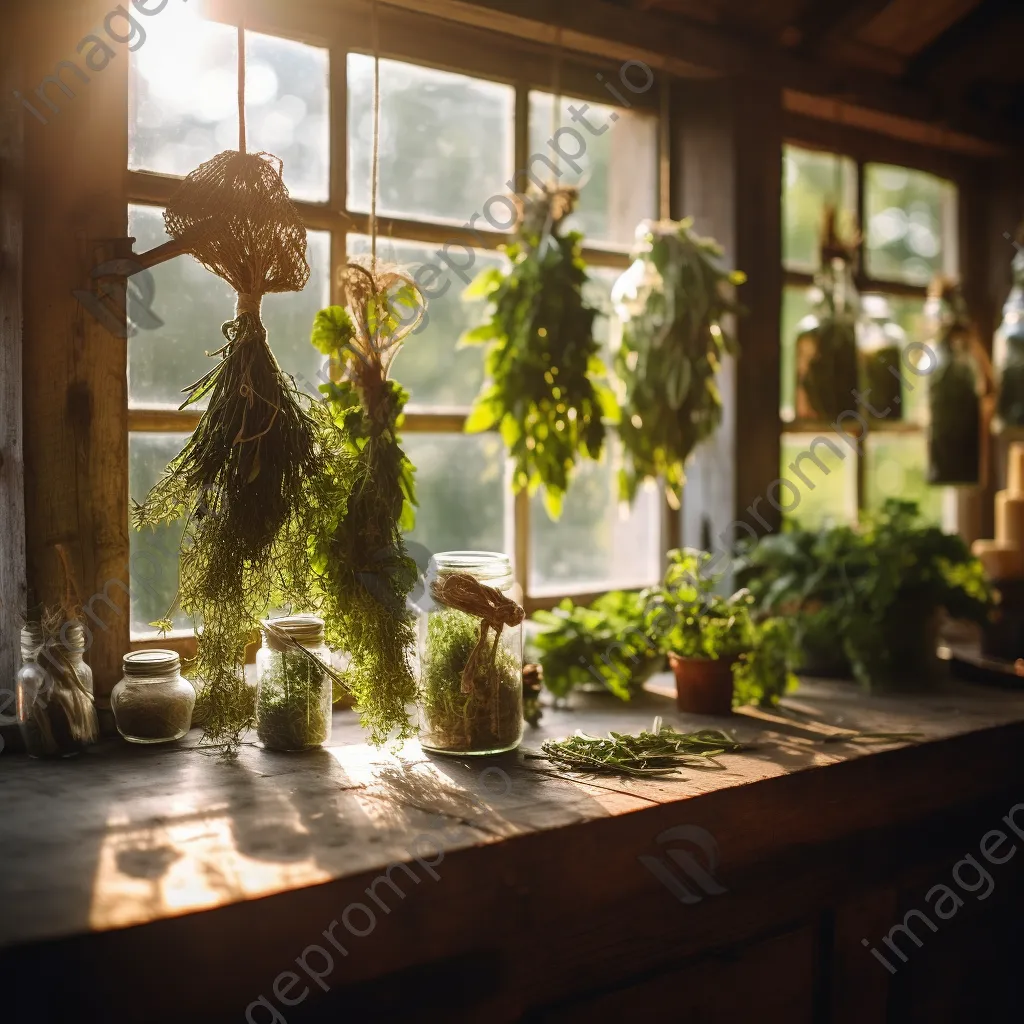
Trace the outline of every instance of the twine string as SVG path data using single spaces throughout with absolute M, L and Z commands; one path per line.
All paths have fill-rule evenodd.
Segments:
M 237 31 L 238 37 L 237 47 L 238 51 L 238 104 L 239 126 L 239 153 L 246 153 L 246 130 L 245 107 L 246 77 L 245 34 L 244 21 L 244 7 L 239 19 Z
M 480 619 L 478 640 L 462 672 L 461 693 L 468 694 L 473 693 L 475 673 L 488 644 L 490 629 L 496 634 L 488 656 L 487 673 L 492 675 L 503 628 L 519 626 L 526 616 L 523 607 L 494 588 L 481 583 L 473 576 L 467 573 L 453 572 L 440 575 L 430 585 L 432 596 L 438 604 L 453 608 Z

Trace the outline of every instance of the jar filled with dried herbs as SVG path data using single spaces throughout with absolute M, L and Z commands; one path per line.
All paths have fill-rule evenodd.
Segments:
M 886 421 L 898 421 L 902 419 L 902 387 L 901 364 L 906 338 L 905 330 L 892 320 L 889 303 L 885 296 L 877 294 L 865 294 L 862 300 L 863 321 L 857 338 L 860 367 L 860 385 L 867 409 L 876 410 Z
M 168 650 L 139 650 L 123 656 L 123 677 L 111 692 L 111 706 L 119 734 L 127 741 L 140 744 L 156 744 L 175 741 L 185 736 L 190 728 L 196 697 L 194 686 L 180 675 L 180 657 L 176 652 Z
M 857 405 L 852 393 L 858 387 L 858 326 L 860 318 L 860 301 L 853 280 L 852 261 L 824 246 L 822 270 L 815 276 L 815 287 L 811 294 L 814 311 L 798 323 L 796 343 L 797 384 L 796 409 L 797 418 L 830 422 Z
M 510 560 L 504 553 L 470 552 L 446 552 L 433 557 L 427 576 L 427 590 L 419 621 L 419 648 L 421 668 L 420 727 L 422 747 L 439 753 L 483 755 L 513 750 L 521 741 L 523 730 L 523 608 L 512 596 L 515 590 Z
M 27 753 L 35 758 L 68 757 L 78 754 L 98 739 L 98 725 L 93 696 L 93 678 L 91 670 L 84 662 L 85 643 L 83 627 L 77 621 L 45 621 L 26 623 L 21 632 L 21 666 L 16 679 L 17 718 Z
M 332 728 L 331 714 L 333 689 L 330 651 L 325 642 L 324 620 L 312 615 L 293 615 L 268 620 L 263 623 L 263 644 L 256 657 L 257 685 L 256 727 L 259 739 L 267 749 L 281 751 L 299 751 L 321 746 L 330 740 Z
M 1013 261 L 1013 286 L 1003 309 L 1003 318 L 994 338 L 993 353 L 998 383 L 998 395 L 997 414 L 1003 426 L 1024 426 L 1024 249 L 1020 249 Z
M 936 335 L 931 347 L 933 360 L 929 381 L 928 483 L 934 485 L 970 486 L 979 484 L 981 477 L 981 398 L 983 374 L 973 351 L 972 329 L 959 290 L 948 282 L 939 282 L 933 288 L 925 309 L 925 315 Z

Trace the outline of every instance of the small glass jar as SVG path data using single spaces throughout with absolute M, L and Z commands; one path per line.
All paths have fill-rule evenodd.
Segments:
M 293 615 L 267 620 L 264 624 L 262 646 L 256 657 L 257 685 L 256 727 L 259 739 L 267 749 L 281 751 L 299 751 L 319 747 L 330 741 L 332 730 L 332 707 L 333 685 L 328 669 L 331 664 L 331 653 L 326 644 L 323 620 L 311 615 Z
M 906 339 L 905 331 L 891 319 L 889 302 L 885 296 L 876 294 L 864 294 L 862 301 L 863 319 L 857 336 L 861 386 L 865 406 L 869 414 L 875 409 L 879 418 L 894 422 L 902 420 L 902 360 Z
M 523 610 L 518 601 L 510 561 L 505 554 L 467 551 L 442 553 L 432 557 L 419 618 L 419 656 L 421 672 L 419 719 L 422 748 L 444 754 L 477 755 L 496 754 L 517 748 L 523 736 Z
M 192 684 L 180 676 L 180 656 L 174 651 L 153 649 L 132 652 L 123 656 L 123 677 L 111 692 L 111 706 L 118 731 L 126 741 L 141 744 L 156 744 L 175 741 L 185 736 L 189 730 L 196 699 L 196 691 Z
M 67 622 L 57 636 L 48 636 L 40 623 L 28 623 L 21 631 L 21 667 L 16 678 L 16 698 L 18 723 L 27 754 L 37 758 L 74 757 L 99 738 L 98 721 L 94 704 L 92 671 L 83 661 L 85 648 L 84 631 L 79 623 Z
M 823 268 L 816 276 L 812 299 L 814 311 L 797 324 L 796 353 L 797 380 L 796 414 L 799 419 L 832 422 L 843 413 L 858 408 L 853 393 L 858 385 L 858 333 L 860 317 L 860 305 L 849 261 L 836 256 L 823 260 Z
M 1013 261 L 1013 286 L 1003 309 L 1003 319 L 994 337 L 993 350 L 993 361 L 999 385 L 997 415 L 1002 426 L 1019 427 L 1024 425 L 1024 250 L 1018 252 Z
M 938 336 L 931 346 L 933 361 L 929 376 L 928 407 L 928 484 L 935 486 L 975 486 L 981 481 L 981 409 L 982 371 L 971 350 L 970 328 L 958 294 L 942 298 L 932 297 L 925 304 L 925 316 Z

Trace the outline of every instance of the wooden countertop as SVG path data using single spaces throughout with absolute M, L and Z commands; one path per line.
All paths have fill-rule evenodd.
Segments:
M 872 732 L 917 731 L 926 750 L 958 737 L 976 737 L 985 750 L 993 745 L 986 730 L 1014 730 L 1016 750 L 1024 746 L 1024 694 L 951 684 L 944 692 L 921 697 L 867 698 L 850 684 L 805 682 L 778 716 L 749 710 L 726 720 L 680 716 L 664 693 L 648 692 L 626 706 L 603 696 L 579 697 L 575 710 L 546 709 L 540 729 L 527 729 L 525 750 L 579 728 L 591 733 L 649 728 L 655 714 L 683 729 L 725 725 L 753 749 L 720 758 L 721 770 L 684 771 L 678 780 L 559 776 L 546 762 L 513 755 L 480 761 L 427 756 L 414 741 L 395 753 L 366 747 L 352 713 L 336 712 L 331 746 L 303 755 L 273 754 L 248 744 L 234 763 L 198 748 L 198 732 L 170 748 L 144 748 L 111 741 L 73 762 L 40 762 L 10 754 L 0 757 L 0 947 L 140 925 L 375 872 L 418 855 L 429 863 L 468 849 L 660 808 L 677 812 L 652 818 L 643 832 L 651 841 L 667 821 L 721 821 L 722 807 L 702 800 L 798 773 L 815 777 L 834 795 L 808 816 L 788 814 L 786 843 L 818 840 L 893 818 L 892 802 L 908 801 L 915 813 L 971 796 L 970 771 L 958 782 L 935 778 L 922 760 L 916 780 L 903 779 L 891 759 L 877 778 L 890 778 L 877 802 L 850 802 L 837 774 L 834 792 L 826 787 L 838 764 L 880 760 L 907 743 L 826 742 L 834 726 Z M 731 837 L 713 829 L 726 865 L 768 857 L 782 840 L 774 828 L 740 832 Z M 764 788 L 757 805 L 785 806 L 786 794 Z M 658 676 L 648 688 L 667 692 L 667 680 Z M 805 801 L 811 791 L 803 789 L 791 799 Z

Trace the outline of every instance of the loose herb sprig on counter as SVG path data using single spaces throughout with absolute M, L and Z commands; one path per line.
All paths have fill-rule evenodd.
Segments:
M 562 740 L 550 740 L 542 744 L 542 754 L 527 756 L 546 759 L 565 769 L 593 774 L 620 774 L 642 777 L 674 775 L 681 768 L 719 768 L 713 759 L 720 754 L 738 752 L 744 746 L 721 730 L 708 729 L 686 734 L 666 724 L 657 716 L 650 731 L 644 729 L 637 735 L 612 732 L 605 738 L 588 736 L 579 732 Z
M 715 432 L 722 419 L 722 400 L 715 377 L 725 354 L 737 354 L 737 346 L 721 325 L 727 314 L 741 312 L 729 294 L 730 287 L 745 282 L 745 274 L 721 268 L 723 250 L 713 239 L 696 236 L 689 221 L 644 222 L 638 230 L 642 242 L 633 266 L 617 281 L 612 297 L 623 324 L 622 344 L 616 355 L 615 370 L 625 389 L 619 429 L 626 463 L 619 475 L 622 499 L 632 501 L 643 480 L 664 477 L 669 499 L 677 506 L 684 481 L 684 465 L 696 446 Z
M 577 195 L 574 189 L 556 189 L 525 197 L 516 241 L 504 248 L 511 268 L 485 270 L 467 290 L 466 297 L 485 298 L 492 304 L 489 321 L 464 335 L 462 344 L 489 344 L 486 365 L 488 380 L 465 426 L 470 433 L 498 429 L 515 462 L 514 490 L 543 488 L 545 506 L 551 518 L 558 519 L 574 465 L 580 456 L 599 459 L 605 438 L 605 420 L 617 421 L 618 412 L 594 335 L 595 310 L 586 303 L 582 292 L 588 278 L 581 255 L 582 237 L 577 231 L 561 235 L 562 222 L 571 213 Z

